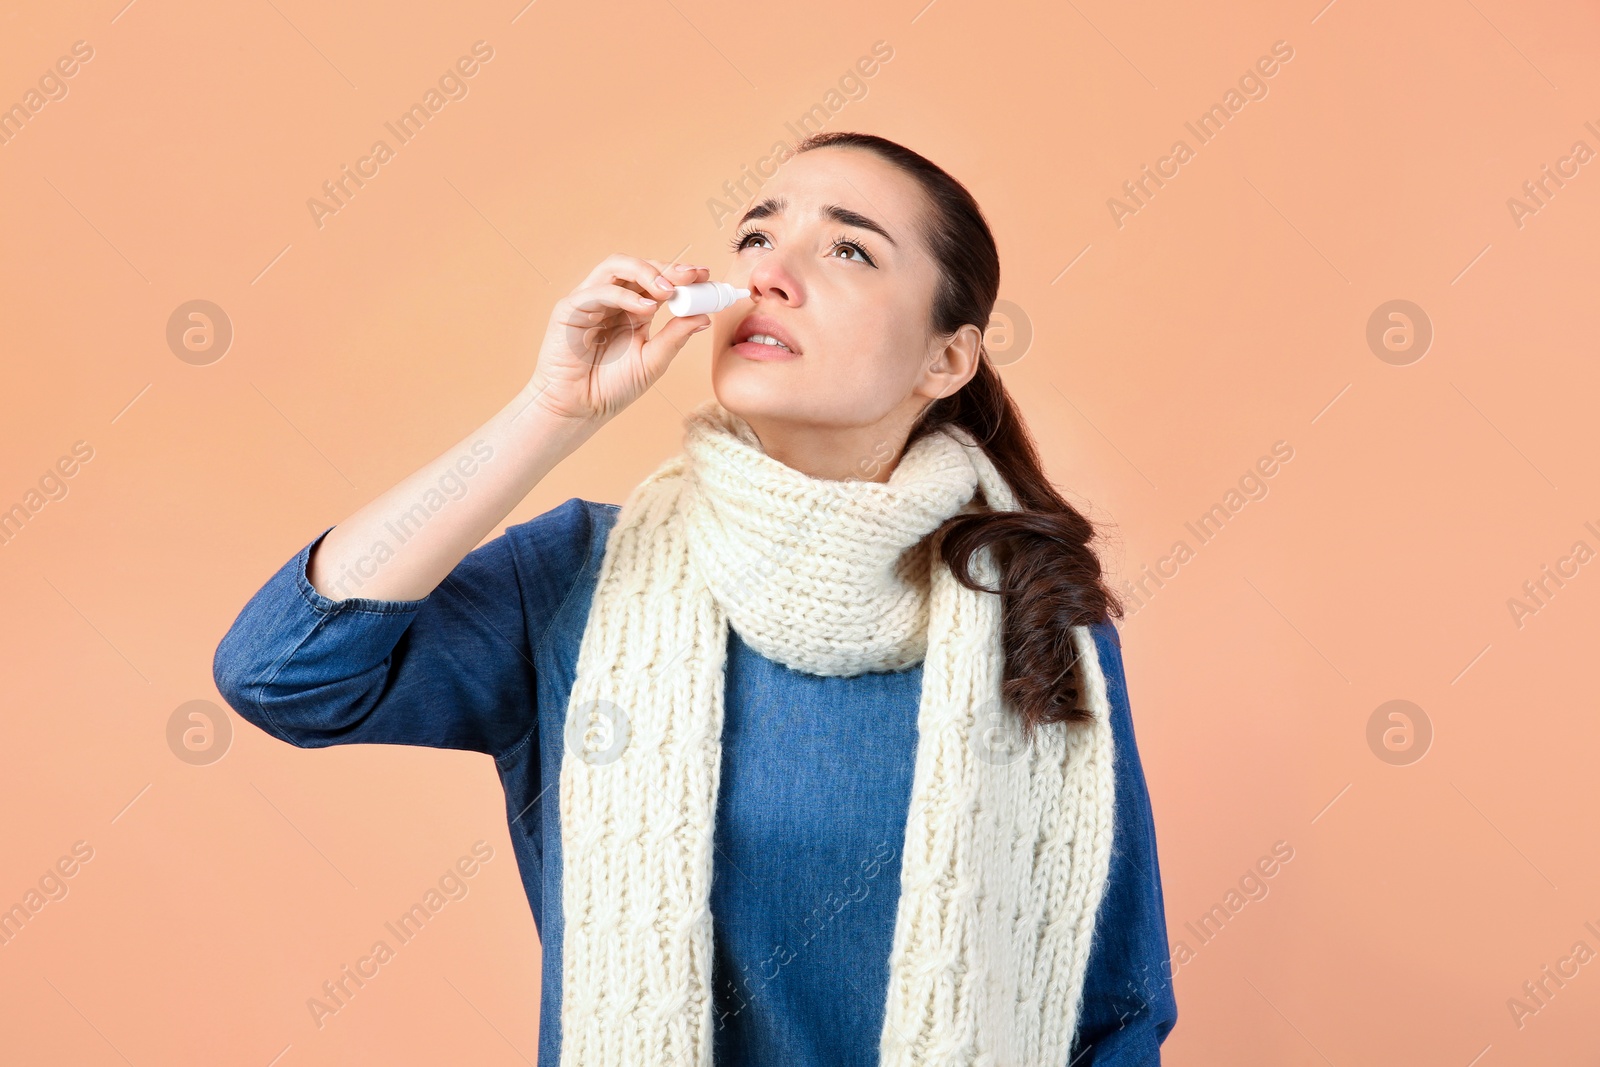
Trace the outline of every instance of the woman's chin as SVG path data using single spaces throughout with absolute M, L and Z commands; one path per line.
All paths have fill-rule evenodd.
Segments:
M 720 403 L 729 410 L 742 415 L 773 418 L 792 417 L 807 406 L 805 402 L 809 393 L 801 376 L 795 373 L 799 361 L 784 363 L 761 363 L 744 360 L 734 352 L 725 353 L 713 369 L 713 390 Z

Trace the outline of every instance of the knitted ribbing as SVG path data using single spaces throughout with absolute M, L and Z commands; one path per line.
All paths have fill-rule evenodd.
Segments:
M 564 914 L 561 1064 L 565 1067 L 710 1066 L 713 1018 L 710 889 L 729 624 L 762 655 L 805 672 L 846 676 L 924 662 L 918 733 L 880 1055 L 884 1065 L 1060 1065 L 1068 1060 L 1098 908 L 1109 868 L 1114 803 L 1113 756 L 1106 685 L 1089 628 L 1072 627 L 1079 686 L 1093 721 L 1044 727 L 1022 748 L 1015 710 L 1002 699 L 1001 598 L 962 587 L 939 558 L 932 531 L 958 511 L 1015 508 L 1012 491 L 968 433 L 952 427 L 927 435 L 907 449 L 886 483 L 813 479 L 765 455 L 748 424 L 710 399 L 686 419 L 685 447 L 630 493 L 609 535 L 580 648 L 560 777 Z M 987 549 L 974 556 L 973 577 L 991 589 L 999 577 Z
M 908 557 L 907 552 L 973 497 L 978 475 L 969 457 L 945 435 L 926 435 L 908 448 L 885 484 L 864 480 L 825 480 L 808 477 L 764 453 L 745 420 L 723 408 L 691 414 L 686 434 L 687 530 L 694 565 L 742 638 L 763 656 L 805 673 L 838 677 L 901 668 L 924 659 L 928 618 L 927 546 Z

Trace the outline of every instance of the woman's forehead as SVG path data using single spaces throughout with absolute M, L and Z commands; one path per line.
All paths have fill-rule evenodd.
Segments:
M 816 220 L 828 205 L 838 205 L 879 221 L 902 245 L 921 206 L 921 194 L 914 180 L 898 168 L 864 150 L 818 149 L 794 156 L 761 190 L 761 199 L 783 200 L 785 221 Z

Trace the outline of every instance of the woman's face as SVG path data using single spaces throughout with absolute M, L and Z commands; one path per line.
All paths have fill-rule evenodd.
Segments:
M 762 189 L 738 227 L 728 283 L 751 290 L 751 297 L 714 316 L 712 383 L 719 402 L 751 423 L 767 450 L 788 464 L 836 478 L 842 455 L 810 457 L 800 454 L 815 447 L 816 431 L 848 431 L 840 442 L 845 450 L 898 453 L 913 422 L 926 404 L 961 387 L 976 369 L 978 327 L 963 327 L 954 342 L 931 333 L 931 307 L 939 270 L 920 234 L 926 202 L 916 181 L 869 151 L 838 147 L 816 149 L 793 157 Z M 744 340 L 753 333 L 781 337 L 789 350 Z

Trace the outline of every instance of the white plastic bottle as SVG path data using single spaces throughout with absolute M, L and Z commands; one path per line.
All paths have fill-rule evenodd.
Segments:
M 739 299 L 749 298 L 750 289 L 737 288 L 725 282 L 705 282 L 677 286 L 674 293 L 666 302 L 665 306 L 673 316 L 680 317 L 717 312 L 730 306 Z

